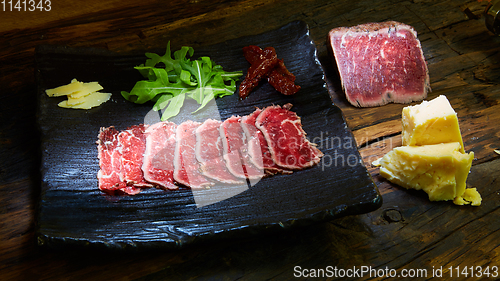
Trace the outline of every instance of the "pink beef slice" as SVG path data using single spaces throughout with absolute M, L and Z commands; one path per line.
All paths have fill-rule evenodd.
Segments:
M 208 119 L 196 129 L 196 157 L 200 164 L 200 167 L 202 174 L 210 178 L 226 184 L 241 184 L 243 180 L 234 176 L 227 168 L 226 164 L 223 158 L 223 146 L 220 131 L 221 121 L 210 119 Z
M 174 157 L 176 142 L 176 124 L 166 121 L 151 125 L 145 132 L 146 136 L 146 145 L 142 167 L 144 177 L 147 181 L 156 185 L 164 189 L 175 189 L 179 188 L 174 183 L 173 172 L 174 174 Z
M 220 131 L 223 148 L 223 157 L 226 163 L 226 166 L 231 173 L 238 178 L 261 179 L 264 174 L 264 169 L 260 169 L 252 164 L 249 158 L 248 152 L 247 139 L 240 123 L 241 117 L 233 116 L 223 121 L 220 127 Z
M 384 105 L 391 102 L 398 103 L 408 103 L 425 99 L 430 89 L 429 76 L 427 66 L 416 31 L 408 25 L 393 21 L 378 23 L 369 23 L 351 27 L 341 27 L 333 29 L 329 32 L 329 39 L 340 75 L 342 85 L 348 101 L 353 105 L 359 107 L 368 107 Z
M 200 173 L 200 164 L 196 158 L 195 152 L 196 140 L 195 130 L 200 126 L 200 123 L 188 120 L 182 123 L 177 127 L 176 134 L 175 161 L 174 159 L 174 179 L 179 183 L 193 189 L 200 189 L 209 187 L 213 185 L 213 183 Z
M 292 171 L 286 170 L 277 165 L 272 158 L 271 154 L 269 150 L 267 142 L 261 130 L 256 127 L 255 123 L 258 116 L 262 111 L 261 109 L 257 108 L 254 112 L 248 115 L 242 117 L 240 122 L 245 133 L 247 140 L 247 154 L 251 163 L 259 169 L 263 169 L 267 175 L 272 175 L 278 173 L 284 173 L 288 174 L 293 172 Z
M 127 183 L 121 180 L 120 175 L 122 172 L 122 159 L 120 144 L 118 140 L 118 136 L 119 132 L 112 126 L 107 128 L 101 128 L 98 137 L 98 151 L 99 165 L 100 169 L 97 174 L 99 185 L 99 189 L 104 192 L 113 195 L 121 193 L 131 194 L 131 195 L 139 193 L 141 189 L 133 186 L 128 186 Z
M 293 112 L 288 109 L 292 106 L 288 104 L 283 107 L 279 106 L 270 106 L 264 109 L 259 115 L 256 120 L 256 127 L 261 130 L 266 139 L 273 159 L 276 164 L 284 168 L 294 170 L 301 170 L 316 165 L 320 161 L 323 154 L 317 147 L 306 138 L 306 134 L 302 127 L 300 118 Z
M 143 173 L 141 168 L 143 163 L 143 159 L 146 146 L 146 137 L 144 133 L 146 126 L 142 125 L 135 125 L 125 130 L 120 132 L 117 137 L 121 147 L 121 157 L 122 167 L 120 175 L 120 179 L 129 185 L 132 185 L 136 187 L 151 187 L 152 185 L 145 181 Z

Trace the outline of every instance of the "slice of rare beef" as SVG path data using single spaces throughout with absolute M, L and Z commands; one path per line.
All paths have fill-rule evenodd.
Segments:
M 176 182 L 193 189 L 199 189 L 208 187 L 213 185 L 213 182 L 209 180 L 200 173 L 200 163 L 197 161 L 195 153 L 196 139 L 195 131 L 200 125 L 200 123 L 188 120 L 182 123 L 177 127 L 176 134 L 176 141 L 174 167 L 174 178 Z
M 241 118 L 241 124 L 242 128 L 245 133 L 247 140 L 247 154 L 252 164 L 259 169 L 264 169 L 266 174 L 271 175 L 278 173 L 293 173 L 289 170 L 285 170 L 277 165 L 272 158 L 271 154 L 269 150 L 267 142 L 261 130 L 258 129 L 255 124 L 258 116 L 262 111 L 262 110 L 258 108 L 252 113 Z
M 145 131 L 146 137 L 144 158 L 142 168 L 145 180 L 151 183 L 155 184 L 164 189 L 175 189 L 179 188 L 174 183 L 173 172 L 174 174 L 174 157 L 176 142 L 176 124 L 166 121 L 164 122 L 159 122 L 152 125 Z
M 141 189 L 133 186 L 127 186 L 126 182 L 125 182 L 120 179 L 120 175 L 122 170 L 122 165 L 120 148 L 120 144 L 118 140 L 118 136 L 119 132 L 112 126 L 107 128 L 101 128 L 99 133 L 97 142 L 98 146 L 98 154 L 100 170 L 98 172 L 99 189 L 104 192 L 113 195 L 121 193 L 131 194 L 131 195 L 139 193 Z
M 424 99 L 430 90 L 430 83 L 427 65 L 416 32 L 411 26 L 393 21 L 377 23 L 369 23 L 351 27 L 341 27 L 332 29 L 329 33 L 329 40 L 340 76 L 342 85 L 348 101 L 355 106 L 360 107 L 380 106 L 391 102 L 398 103 L 408 103 Z
M 120 146 L 121 158 L 121 164 L 122 168 L 120 172 L 120 179 L 128 185 L 133 185 L 136 187 L 151 187 L 152 185 L 145 181 L 142 170 L 143 158 L 146 147 L 146 137 L 144 133 L 147 127 L 142 124 L 132 126 L 127 129 L 120 132 L 117 137 Z
M 226 164 L 223 158 L 223 146 L 220 131 L 221 122 L 213 119 L 207 119 L 203 124 L 196 129 L 196 157 L 200 164 L 201 172 L 208 177 L 227 184 L 241 184 L 243 180 L 236 177 L 228 171 Z
M 261 130 L 266 139 L 273 159 L 276 164 L 287 169 L 296 170 L 307 168 L 319 163 L 323 154 L 317 147 L 306 138 L 306 134 L 302 127 L 301 120 L 295 112 L 289 110 L 291 106 L 289 103 L 284 106 L 270 106 L 262 110 L 256 120 L 256 127 Z
M 223 146 L 223 156 L 226 166 L 231 173 L 238 178 L 261 179 L 265 173 L 263 168 L 258 168 L 251 163 L 248 153 L 247 138 L 240 123 L 241 117 L 232 116 L 221 123 L 220 129 L 220 133 Z

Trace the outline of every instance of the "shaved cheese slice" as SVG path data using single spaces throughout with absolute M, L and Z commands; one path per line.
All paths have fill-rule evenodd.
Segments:
M 67 100 L 66 101 L 66 105 L 69 106 L 74 106 L 85 102 L 86 101 L 86 97 L 76 98 L 72 98 L 71 95 L 69 95 Z M 89 95 L 91 94 L 90 92 Z
M 84 83 L 80 82 L 75 79 L 73 79 L 70 84 L 65 85 L 55 88 L 46 90 L 46 94 L 50 97 L 56 97 L 60 96 L 69 95 L 81 89 Z
M 83 83 L 83 84 L 80 89 L 70 94 L 68 97 L 74 99 L 78 99 L 86 96 L 92 93 L 92 92 L 96 92 L 103 89 L 103 87 L 97 82 L 90 82 L 88 83 Z
M 89 109 L 93 107 L 98 106 L 103 103 L 110 99 L 111 95 L 110 93 L 105 93 L 97 92 L 104 88 L 97 82 L 86 82 L 88 83 L 81 82 L 76 79 L 73 79 L 70 84 L 65 85 L 55 88 L 46 90 L 46 94 L 50 97 L 57 97 L 66 95 L 68 99 L 63 101 L 58 104 L 59 107 L 67 108 L 82 109 Z
M 64 108 L 83 109 L 90 109 L 90 108 L 98 106 L 105 102 L 109 100 L 111 96 L 111 93 L 93 92 L 87 96 L 81 99 L 85 100 L 81 103 L 79 103 L 74 105 L 70 105 L 68 104 L 68 100 L 64 100 L 57 105 Z

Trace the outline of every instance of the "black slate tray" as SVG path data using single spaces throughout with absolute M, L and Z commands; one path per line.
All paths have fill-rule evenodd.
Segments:
M 218 45 L 196 48 L 194 57 L 206 55 L 229 71 L 241 70 L 245 72 L 249 65 L 243 57 L 242 47 L 252 44 L 262 47 L 273 46 L 288 68 L 297 78 L 296 83 L 303 87 L 295 96 L 285 96 L 278 93 L 265 82 L 241 102 L 236 95 L 218 99 L 215 104 L 199 114 L 191 115 L 191 110 L 185 111 L 172 121 L 179 123 L 186 119 L 203 120 L 219 114 L 222 120 L 234 115 L 247 115 L 257 107 L 289 103 L 302 119 L 304 129 L 325 155 L 318 166 L 288 175 L 277 175 L 263 179 L 251 187 L 245 186 L 235 187 L 240 191 L 234 192 L 226 187 L 216 187 L 205 191 L 209 198 L 223 194 L 228 199 L 214 200 L 204 205 L 197 204 L 191 189 L 171 191 L 150 189 L 133 196 L 107 196 L 98 190 L 97 173 L 99 169 L 96 142 L 99 128 L 114 125 L 119 130 L 144 122 L 153 104 L 136 105 L 121 98 L 120 91 L 129 91 L 142 76 L 132 67 L 145 62 L 145 56 L 121 55 L 95 49 L 68 48 L 60 46 L 40 46 L 36 51 L 39 108 L 38 122 L 42 137 L 41 194 L 37 218 L 37 238 L 40 245 L 58 247 L 71 245 L 121 249 L 177 248 L 187 244 L 221 238 L 236 238 L 316 223 L 347 215 L 370 212 L 381 206 L 382 199 L 357 150 L 354 139 L 339 108 L 332 103 L 324 82 L 322 69 L 316 55 L 316 49 L 309 36 L 307 24 L 297 21 L 278 29 L 263 34 L 231 40 Z M 89 110 L 74 110 L 58 108 L 57 104 L 62 99 L 46 97 L 44 90 L 68 83 L 73 78 L 83 81 L 99 81 L 106 91 L 112 93 L 112 99 L 99 107 Z M 165 49 L 153 50 L 163 54 Z

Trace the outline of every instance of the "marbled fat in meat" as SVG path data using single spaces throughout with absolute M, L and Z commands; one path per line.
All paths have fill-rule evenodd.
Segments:
M 196 129 L 196 157 L 200 164 L 201 171 L 205 176 L 226 184 L 241 184 L 243 180 L 236 177 L 228 171 L 223 156 L 223 146 L 221 138 L 220 130 L 221 121 L 209 119 Z
M 146 138 L 144 132 L 146 128 L 144 125 L 135 125 L 125 130 L 120 132 L 117 137 L 119 144 L 121 155 L 121 164 L 122 168 L 120 174 L 120 179 L 128 185 L 133 185 L 136 187 L 151 187 L 152 185 L 144 180 L 143 172 L 141 168 L 143 163 L 144 154 L 146 147 L 145 142 Z
M 264 168 L 259 168 L 251 163 L 248 151 L 247 138 L 240 123 L 241 117 L 233 116 L 223 121 L 220 127 L 220 131 L 223 148 L 223 157 L 226 163 L 226 166 L 233 175 L 239 178 L 258 179 L 262 178 L 264 174 Z
M 393 21 L 378 23 L 369 23 L 351 27 L 340 27 L 332 29 L 329 34 L 329 40 L 347 99 L 352 105 L 360 107 L 380 106 L 391 102 L 398 103 L 408 103 L 424 99 L 430 90 L 430 83 L 427 65 L 416 32 L 411 26 Z
M 272 158 L 267 142 L 261 130 L 258 129 L 255 124 L 258 116 L 262 111 L 262 110 L 258 108 L 252 113 L 241 118 L 241 124 L 246 136 L 247 140 L 247 154 L 251 163 L 255 166 L 260 169 L 264 169 L 265 173 L 269 175 L 280 173 L 292 173 L 292 171 L 284 169 L 276 164 Z
M 278 165 L 284 168 L 294 170 L 299 170 L 310 167 L 319 163 L 323 154 L 317 147 L 306 138 L 306 134 L 302 127 L 301 121 L 295 112 L 288 110 L 291 105 L 288 104 L 283 107 L 279 106 L 270 106 L 264 109 L 259 115 L 256 120 L 256 127 L 260 129 L 265 137 L 274 162 Z
M 174 174 L 174 157 L 176 142 L 176 124 L 171 122 L 166 121 L 164 122 L 160 122 L 150 126 L 145 132 L 146 135 L 144 159 L 142 167 L 145 180 L 158 186 L 165 189 L 175 189 L 179 188 L 174 183 L 173 172 Z
M 212 186 L 214 183 L 200 173 L 200 164 L 196 158 L 195 152 L 196 140 L 195 130 L 200 126 L 200 123 L 192 121 L 185 121 L 178 126 L 176 132 L 176 141 L 174 167 L 174 178 L 176 182 L 193 189 L 199 189 Z
M 98 137 L 98 154 L 100 170 L 98 172 L 98 186 L 101 191 L 113 195 L 118 193 L 135 194 L 139 193 L 141 189 L 133 186 L 127 185 L 127 183 L 121 179 L 120 175 L 122 174 L 122 157 L 120 145 L 121 145 L 118 139 L 119 132 L 112 126 L 107 128 L 101 128 Z

